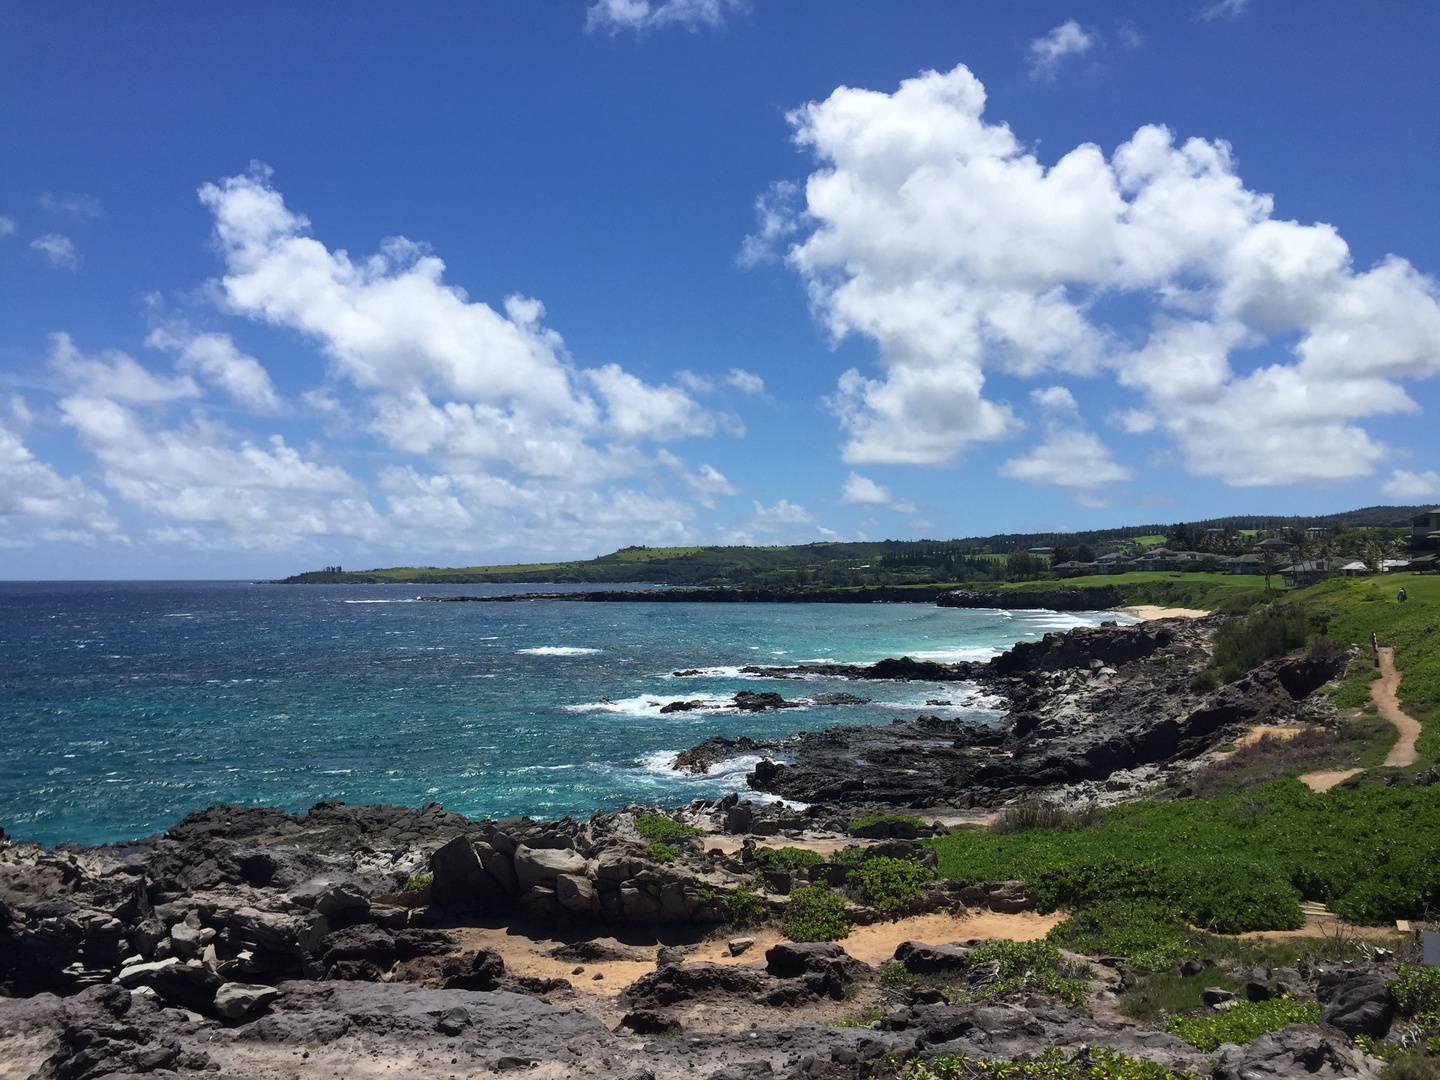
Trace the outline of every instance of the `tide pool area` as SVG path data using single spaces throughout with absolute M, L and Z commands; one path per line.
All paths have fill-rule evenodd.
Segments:
M 420 805 L 431 800 L 470 816 L 583 814 L 636 801 L 672 804 L 741 789 L 754 758 L 723 762 L 701 777 L 671 770 L 673 754 L 713 735 L 765 738 L 846 724 L 883 724 L 924 713 L 988 723 L 1002 713 L 972 685 L 767 679 L 742 672 L 743 666 L 816 662 L 865 663 L 900 654 L 938 661 L 980 660 L 1048 632 L 1120 618 L 1114 614 L 944 609 L 922 604 L 422 603 L 418 596 L 526 593 L 530 586 L 280 586 L 233 582 L 0 583 L 0 825 L 15 839 L 100 843 L 146 836 L 207 805 L 235 802 L 304 809 L 323 799 Z M 779 692 L 797 707 L 761 712 L 738 711 L 732 697 L 743 690 Z M 832 702 L 836 693 L 871 699 L 865 704 Z M 663 711 L 673 702 L 697 703 L 681 711 Z

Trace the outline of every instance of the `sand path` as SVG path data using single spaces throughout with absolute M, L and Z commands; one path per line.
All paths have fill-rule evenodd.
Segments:
M 1364 771 L 1361 767 L 1352 769 L 1326 770 L 1316 771 L 1300 775 L 1298 779 L 1316 792 L 1325 792 L 1347 779 Z
M 515 927 L 467 927 L 454 930 L 461 939 L 461 949 L 496 949 L 504 958 L 507 972 L 515 975 L 569 979 L 577 991 L 613 998 L 632 982 L 655 968 L 656 945 L 628 945 L 609 937 L 596 939 L 628 958 L 591 962 L 564 960 L 549 954 L 564 942 L 541 933 L 529 934 Z M 1040 939 L 1065 916 L 1061 913 L 1042 915 L 1032 912 L 1006 914 L 978 911 L 958 918 L 942 912 L 857 927 L 840 943 L 850 955 L 876 966 L 891 960 L 898 945 L 910 939 L 935 944 L 974 939 L 1006 939 L 1024 941 Z M 764 966 L 764 951 L 785 939 L 775 928 L 738 932 L 683 949 L 686 962 L 706 961 L 723 964 Z M 755 943 L 738 956 L 729 955 L 728 940 L 732 937 L 754 937 Z
M 1198 618 L 1207 616 L 1212 613 L 1206 610 L 1171 607 L 1163 607 L 1156 605 L 1134 605 L 1121 608 L 1124 613 L 1146 621 L 1155 619 L 1174 618 Z
M 1379 647 L 1378 652 L 1381 677 L 1371 683 L 1371 695 L 1383 717 L 1397 728 L 1400 736 L 1383 763 L 1386 767 L 1405 767 L 1414 764 L 1417 759 L 1416 742 L 1421 729 L 1420 723 L 1402 711 L 1396 693 L 1403 675 L 1395 668 L 1393 647 Z

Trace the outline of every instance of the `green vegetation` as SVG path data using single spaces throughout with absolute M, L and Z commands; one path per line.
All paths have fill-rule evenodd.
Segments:
M 853 928 L 853 923 L 846 917 L 843 897 L 824 886 L 812 885 L 797 890 L 791 894 L 782 922 L 782 932 L 793 941 L 833 941 L 845 938 Z
M 680 849 L 660 841 L 656 841 L 646 846 L 643 852 L 647 857 L 658 863 L 669 863 L 675 861 L 680 856 Z
M 666 841 L 678 838 L 700 835 L 702 830 L 662 815 L 653 813 L 645 813 L 637 816 L 635 820 L 636 831 L 644 838 L 653 841 Z
M 1115 953 L 1152 966 L 1167 966 L 1194 946 L 1187 940 L 1190 925 L 1225 933 L 1301 926 L 1300 899 L 1323 902 L 1344 919 L 1380 925 L 1398 918 L 1424 918 L 1440 910 L 1440 787 L 1339 788 L 1319 795 L 1293 780 L 1280 780 L 1236 794 L 1184 802 L 1142 802 L 1109 808 L 1091 828 L 1036 828 L 1009 835 L 966 830 L 927 842 L 937 850 L 941 876 L 977 880 L 1025 879 L 1045 910 L 1068 907 L 1072 917 L 1051 932 L 1051 941 L 1085 951 Z
M 1195 1080 L 1190 1073 L 1173 1073 L 1157 1064 L 1130 1057 L 1112 1048 L 1102 1047 L 1083 1048 L 1068 1059 L 1060 1048 L 1048 1047 L 1036 1059 L 1011 1061 L 971 1060 L 963 1056 L 940 1055 L 929 1061 L 910 1061 L 897 1075 L 896 1080 Z
M 971 1000 L 989 999 L 1040 992 L 1050 994 L 1071 1002 L 1079 1002 L 1085 998 L 1088 987 L 1084 977 L 1089 971 L 1084 965 L 1072 965 L 1063 958 L 1054 944 L 1045 940 L 1023 942 L 1000 940 L 972 951 L 966 958 L 967 972 L 993 966 L 995 980 L 981 990 L 965 995 Z
M 418 892 L 429 888 L 433 882 L 433 874 L 415 874 L 410 876 L 401 887 L 401 892 Z
M 757 859 L 762 865 L 776 869 L 793 870 L 802 869 L 824 864 L 826 860 L 820 853 L 811 850 L 793 847 L 780 847 L 778 848 L 758 848 L 755 853 Z
M 1330 637 L 1339 642 L 1363 644 L 1367 649 L 1365 660 L 1335 699 L 1337 704 L 1354 707 L 1369 701 L 1369 681 L 1374 677 L 1367 658 L 1370 635 L 1376 632 L 1382 644 L 1396 649 L 1396 665 L 1404 675 L 1397 695 L 1408 714 L 1425 724 L 1440 706 L 1440 620 L 1440 576 L 1399 573 L 1376 578 L 1334 579 L 1313 586 L 1294 598 L 1303 604 L 1313 622 L 1323 622 Z M 1431 757 L 1440 756 L 1440 725 L 1427 725 L 1418 744 L 1419 753 Z M 1410 598 L 1402 604 L 1395 597 L 1402 586 Z
M 1312 632 L 1311 620 L 1304 606 L 1292 605 L 1265 605 L 1244 616 L 1227 621 L 1216 633 L 1213 640 L 1213 657 L 1209 668 L 1197 678 L 1197 692 L 1203 692 L 1222 682 L 1231 682 L 1265 661 L 1283 655 L 1304 645 Z
M 908 859 L 880 856 L 863 860 L 850 874 L 850 880 L 855 883 L 865 903 L 884 913 L 896 913 L 909 901 L 922 895 L 922 886 L 936 877 L 935 873 L 921 863 Z
M 1203 1051 L 1213 1051 L 1224 1043 L 1247 1043 L 1266 1033 L 1293 1023 L 1318 1023 L 1320 1016 L 1319 1005 L 1317 1001 L 1298 1002 L 1288 996 L 1259 1002 L 1238 1002 L 1226 1012 L 1195 1019 L 1176 1017 L 1168 1021 L 1164 1029 Z
M 770 913 L 769 903 L 751 885 L 743 885 L 723 893 L 726 924 L 732 928 L 741 929 L 759 926 L 768 920 Z
M 860 817 L 849 821 L 848 827 L 852 829 L 861 828 L 881 822 L 897 822 L 910 824 L 918 828 L 924 827 L 925 823 L 919 818 L 912 815 L 893 813 L 878 813 Z

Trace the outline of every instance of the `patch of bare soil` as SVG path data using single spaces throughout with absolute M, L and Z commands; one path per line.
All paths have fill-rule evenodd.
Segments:
M 1360 768 L 1336 770 L 1321 770 L 1300 775 L 1298 779 L 1316 792 L 1325 792 L 1347 779 L 1364 771 Z
M 1163 607 L 1156 605 L 1136 605 L 1123 607 L 1122 612 L 1145 621 L 1169 618 L 1200 618 L 1212 614 L 1210 611 L 1175 607 Z
M 1371 695 L 1383 717 L 1395 726 L 1399 733 L 1399 738 L 1385 759 L 1384 765 L 1392 767 L 1406 767 L 1417 761 L 1416 741 L 1421 729 L 1419 722 L 1404 713 L 1399 704 L 1396 692 L 1403 676 L 1395 667 L 1393 647 L 1381 647 L 1378 651 L 1381 677 L 1371 683 Z

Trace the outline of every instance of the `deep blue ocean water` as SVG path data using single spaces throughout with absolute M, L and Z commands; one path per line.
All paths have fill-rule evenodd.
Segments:
M 884 723 L 925 712 L 989 722 L 999 714 L 972 686 L 765 680 L 739 674 L 741 665 L 813 661 L 868 662 L 901 654 L 941 660 L 983 659 L 1019 640 L 1116 617 L 1113 613 L 997 612 L 900 605 L 525 602 L 493 604 L 415 602 L 417 596 L 531 591 L 531 586 L 276 586 L 234 582 L 0 583 L 0 825 L 16 839 L 97 843 L 149 835 L 210 804 L 236 802 L 304 809 L 323 799 L 420 805 L 428 800 L 473 816 L 582 814 L 636 800 L 670 804 L 741 788 L 753 760 L 738 759 L 696 779 L 668 769 L 672 754 L 712 735 L 767 737 L 843 724 Z M 823 705 L 749 715 L 724 706 L 739 689 L 777 690 L 788 698 L 843 691 L 875 699 L 870 705 Z M 704 709 L 661 715 L 663 703 L 700 698 L 711 703 Z

